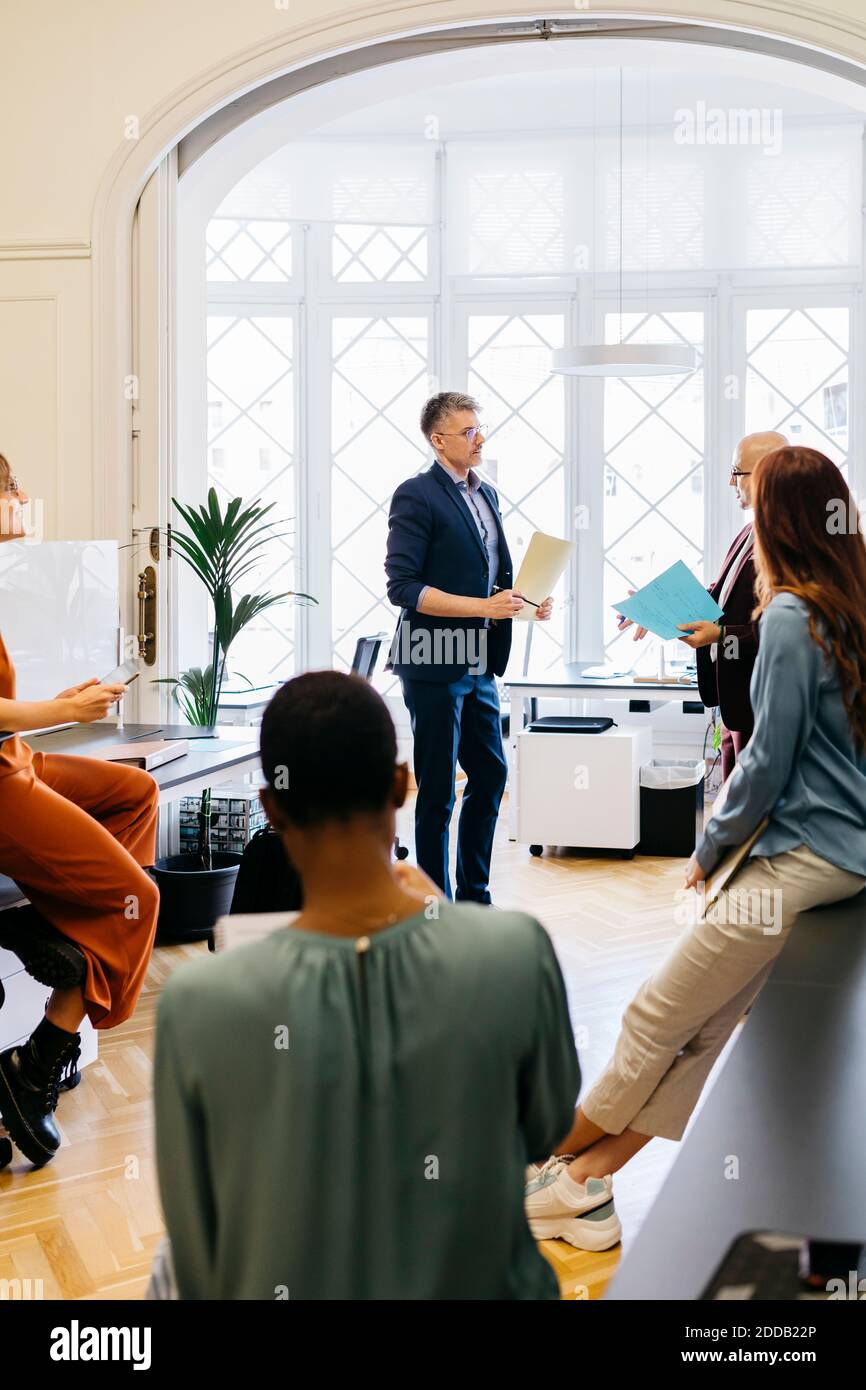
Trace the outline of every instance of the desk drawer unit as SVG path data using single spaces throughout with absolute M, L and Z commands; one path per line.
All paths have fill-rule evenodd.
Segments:
M 0 975 L 5 991 L 5 1002 L 0 1011 L 0 1051 L 24 1040 L 32 1031 L 42 1018 L 45 1005 L 51 991 L 24 971 L 17 956 L 0 948 Z M 79 1066 L 82 1068 L 97 1058 L 97 1033 L 86 1018 L 80 1030 L 82 1039 Z
M 652 733 L 648 727 L 632 726 L 625 728 L 613 727 L 599 734 L 563 734 L 525 730 L 517 738 L 519 803 L 518 810 L 518 840 L 534 847 L 548 845 L 633 851 L 640 840 L 639 770 L 652 757 Z

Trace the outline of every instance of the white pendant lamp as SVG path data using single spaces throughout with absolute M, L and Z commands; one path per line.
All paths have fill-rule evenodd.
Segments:
M 613 377 L 669 375 L 694 371 L 696 364 L 695 349 L 688 344 L 654 344 L 621 343 L 617 344 L 594 344 L 553 350 L 551 358 L 551 371 L 565 375 L 595 377 Z
M 623 290 L 622 286 L 623 237 L 623 77 L 620 67 L 619 77 L 619 305 L 620 343 L 598 343 L 554 349 L 551 353 L 551 372 L 563 375 L 593 377 L 623 377 L 686 374 L 696 369 L 697 363 L 695 347 L 685 343 L 650 344 L 622 341 Z

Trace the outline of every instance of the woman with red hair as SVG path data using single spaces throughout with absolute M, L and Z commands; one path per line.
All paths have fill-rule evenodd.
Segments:
M 626 1010 L 613 1058 L 578 1108 L 571 1132 L 527 1187 L 527 1212 L 535 1238 L 561 1237 L 585 1249 L 607 1248 L 590 1242 L 601 1225 L 612 1245 L 620 1230 L 613 1210 L 612 1175 L 655 1135 L 679 1140 L 713 1065 L 737 1023 L 758 995 L 800 912 L 856 895 L 866 883 L 866 551 L 855 504 L 840 470 L 819 451 L 787 446 L 762 457 L 753 475 L 755 550 L 760 646 L 750 690 L 755 730 L 727 784 L 723 806 L 712 816 L 687 868 L 685 888 L 696 888 L 716 866 L 726 850 L 743 844 L 768 819 L 745 862 L 715 903 L 686 928 L 657 972 L 643 985 Z

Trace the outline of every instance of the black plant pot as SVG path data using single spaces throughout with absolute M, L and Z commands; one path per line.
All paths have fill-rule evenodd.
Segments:
M 238 853 L 214 852 L 212 856 L 213 868 L 205 871 L 197 854 L 177 854 L 158 859 L 150 872 L 160 891 L 160 904 L 157 933 L 160 940 L 187 941 L 207 938 L 217 918 L 229 912 L 242 856 Z

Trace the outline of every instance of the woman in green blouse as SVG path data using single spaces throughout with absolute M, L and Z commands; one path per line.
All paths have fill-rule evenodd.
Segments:
M 394 726 L 381 696 L 358 677 L 319 671 L 283 685 L 266 710 L 261 736 L 265 806 L 304 882 L 304 909 L 263 940 L 183 967 L 171 977 L 160 999 L 155 1084 L 159 1180 L 181 1298 L 191 1299 L 556 1299 L 557 1281 L 530 1235 L 523 1207 L 524 1167 L 552 1151 L 571 1126 L 580 1077 L 561 975 L 548 937 L 538 922 L 526 914 L 446 902 L 421 872 L 397 870 L 391 862 L 396 810 L 406 799 L 407 768 L 397 764 Z

